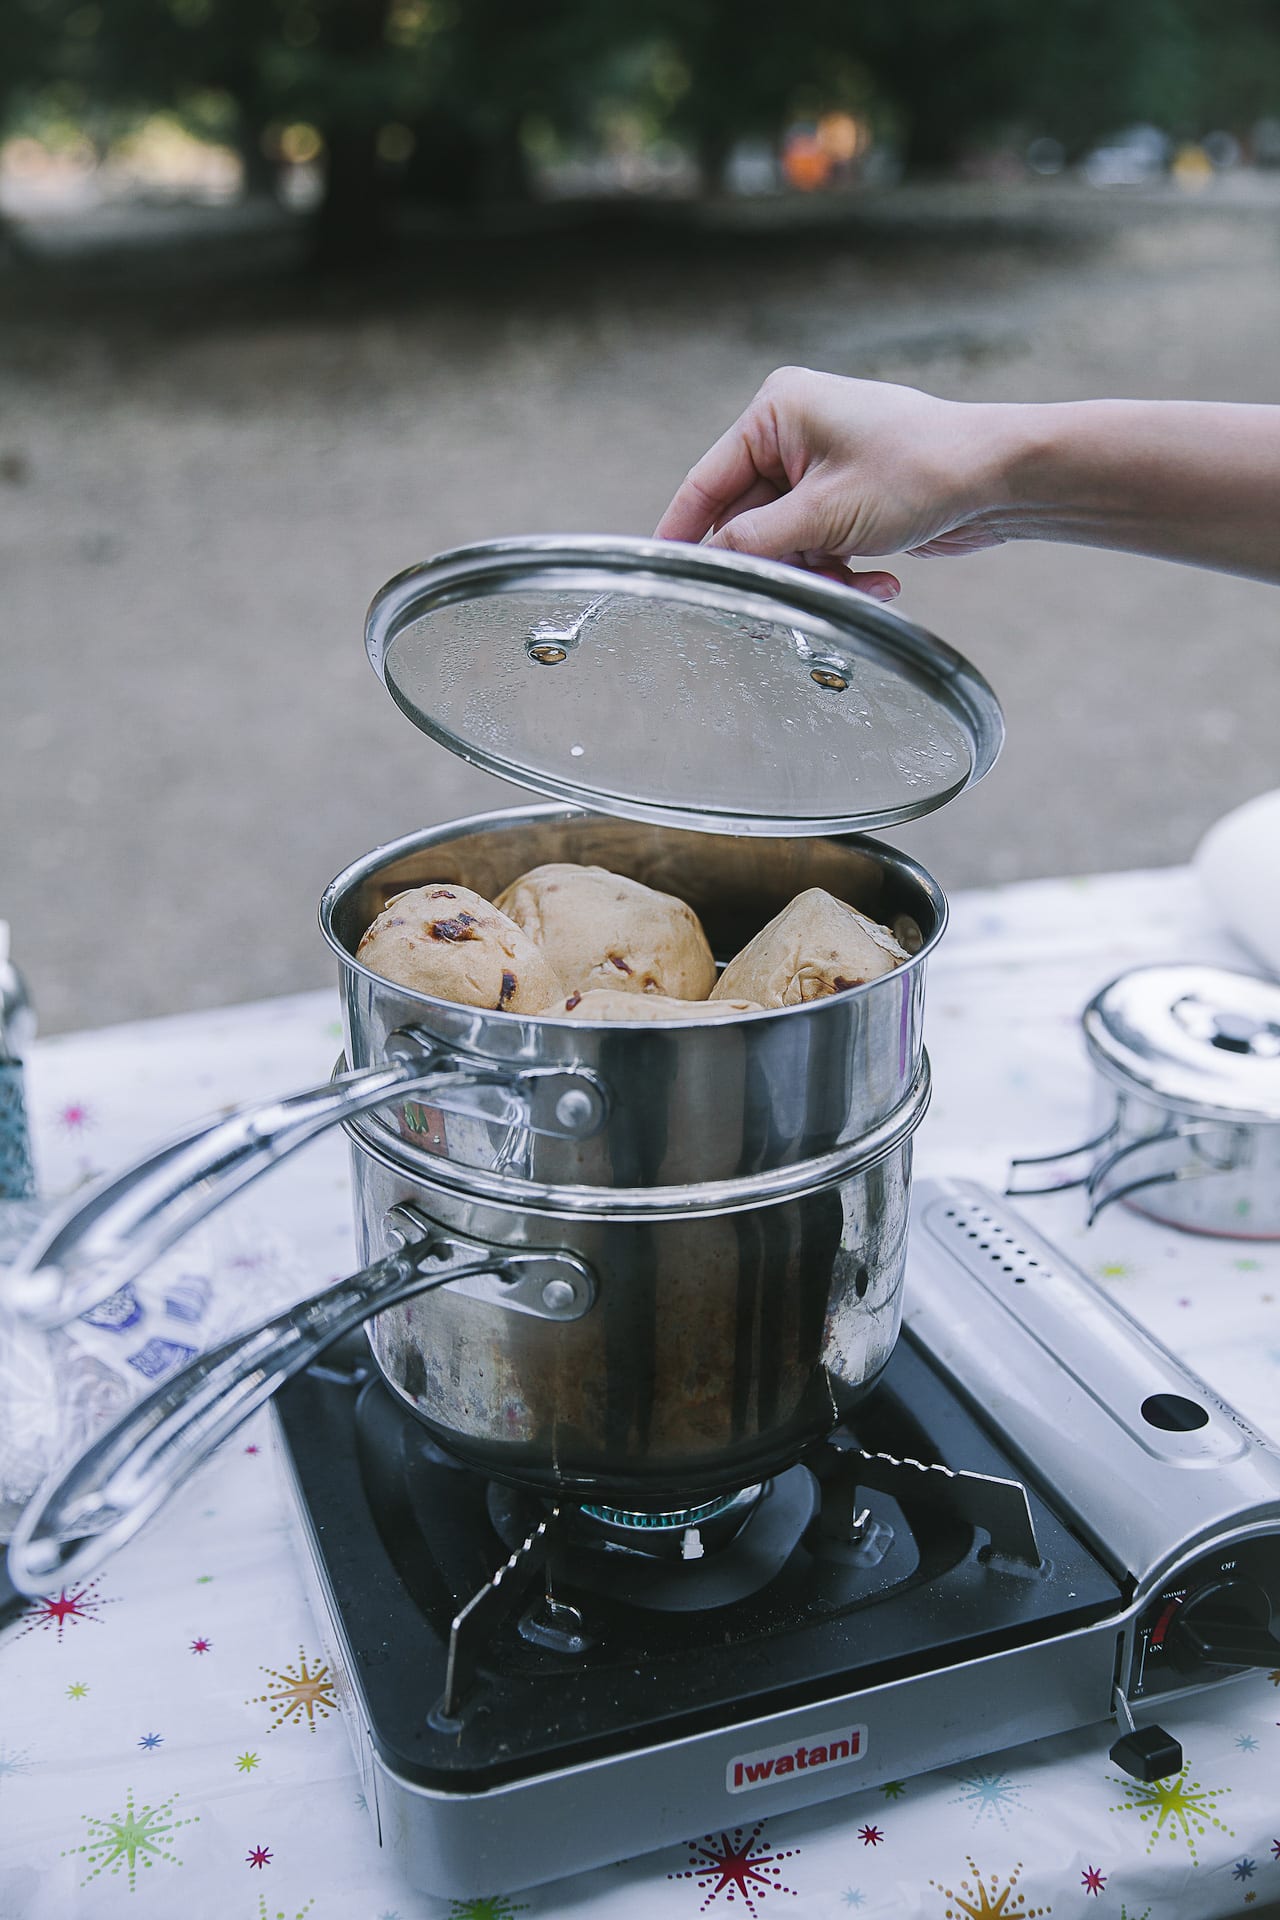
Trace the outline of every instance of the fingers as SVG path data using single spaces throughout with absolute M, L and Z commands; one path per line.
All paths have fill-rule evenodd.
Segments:
M 744 416 L 710 448 L 691 470 L 656 526 L 655 537 L 697 542 L 727 516 L 732 506 L 760 480 L 786 480 L 780 468 L 773 475 L 761 464 L 768 456 L 754 452 L 747 429 L 748 414 Z

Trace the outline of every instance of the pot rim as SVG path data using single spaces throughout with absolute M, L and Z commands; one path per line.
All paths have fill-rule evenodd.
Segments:
M 910 1141 L 927 1112 L 933 1087 L 928 1052 L 922 1052 L 920 1067 L 905 1098 L 876 1127 L 829 1154 L 736 1179 L 647 1188 L 553 1185 L 522 1177 L 511 1178 L 430 1155 L 430 1167 L 417 1160 L 409 1162 L 390 1148 L 394 1136 L 368 1131 L 355 1117 L 341 1123 L 353 1145 L 385 1168 L 414 1181 L 429 1192 L 447 1193 L 519 1213 L 600 1223 L 675 1221 L 762 1209 L 809 1197 L 870 1171 Z
M 323 938 L 343 968 L 425 1009 L 447 1009 L 455 1013 L 461 1005 L 390 980 L 359 961 L 339 939 L 332 922 L 339 903 L 357 886 L 397 859 L 450 838 L 457 829 L 483 829 L 528 823 L 585 820 L 613 821 L 615 816 L 554 801 L 491 811 L 415 831 L 379 845 L 346 866 L 324 887 L 317 914 Z M 711 1029 L 813 1014 L 834 1005 L 843 1005 L 883 987 L 886 980 L 903 978 L 922 966 L 942 938 L 949 920 L 949 904 L 938 882 L 917 861 L 867 834 L 834 833 L 824 836 L 864 851 L 910 877 L 925 893 L 936 917 L 933 931 L 916 952 L 890 973 L 835 994 L 792 1006 L 723 1015 L 695 1029 L 702 1034 Z M 496 1009 L 467 1007 L 465 1011 L 506 1025 L 513 1031 L 534 1023 L 572 1034 L 602 1032 L 606 1023 Z M 690 1022 L 675 1020 L 608 1021 L 608 1032 L 677 1032 L 689 1029 Z M 666 828 L 666 833 L 684 832 L 691 841 L 699 836 L 688 829 Z

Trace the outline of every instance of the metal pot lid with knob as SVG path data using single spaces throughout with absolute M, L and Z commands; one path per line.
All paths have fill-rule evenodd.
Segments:
M 599 812 L 670 826 L 758 835 L 826 834 L 887 826 L 927 814 L 982 777 L 994 763 L 1004 737 L 1000 706 L 983 676 L 947 644 L 854 590 L 789 566 L 681 543 L 618 537 L 533 536 L 454 549 L 395 577 L 374 599 L 365 625 L 368 655 L 395 700 L 417 727 L 472 764 L 524 786 Z
M 1126 972 L 1099 992 L 1084 1011 L 1083 1026 L 1091 1055 L 1102 1072 L 1122 1087 L 1136 1090 L 1182 1113 L 1240 1123 L 1280 1123 L 1280 984 L 1222 966 L 1184 963 L 1145 966 Z

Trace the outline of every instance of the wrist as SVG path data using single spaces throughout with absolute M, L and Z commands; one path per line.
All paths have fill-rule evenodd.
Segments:
M 984 482 L 988 495 L 987 522 L 1005 539 L 1043 538 L 1087 541 L 1125 517 L 1126 489 L 1118 483 L 1124 463 L 1116 460 L 1124 445 L 1123 415 L 1130 402 L 1095 401 L 998 404 L 983 408 L 987 418 L 984 436 Z

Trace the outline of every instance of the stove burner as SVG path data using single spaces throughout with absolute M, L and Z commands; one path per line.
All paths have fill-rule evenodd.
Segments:
M 698 1613 L 740 1601 L 768 1586 L 787 1562 L 817 1512 L 818 1492 L 812 1472 L 800 1465 L 771 1481 L 683 1509 L 647 1512 L 597 1505 L 557 1509 L 549 1538 L 548 1577 L 558 1595 L 565 1588 L 660 1613 Z M 493 1483 L 487 1491 L 488 1514 L 502 1542 L 513 1549 L 547 1507 L 537 1494 Z
M 633 1510 L 601 1505 L 583 1505 L 580 1510 L 586 1516 L 612 1527 L 642 1530 L 687 1530 L 719 1516 L 738 1503 L 758 1497 L 761 1488 L 757 1485 L 737 1494 L 730 1493 L 692 1507 L 663 1511 Z

